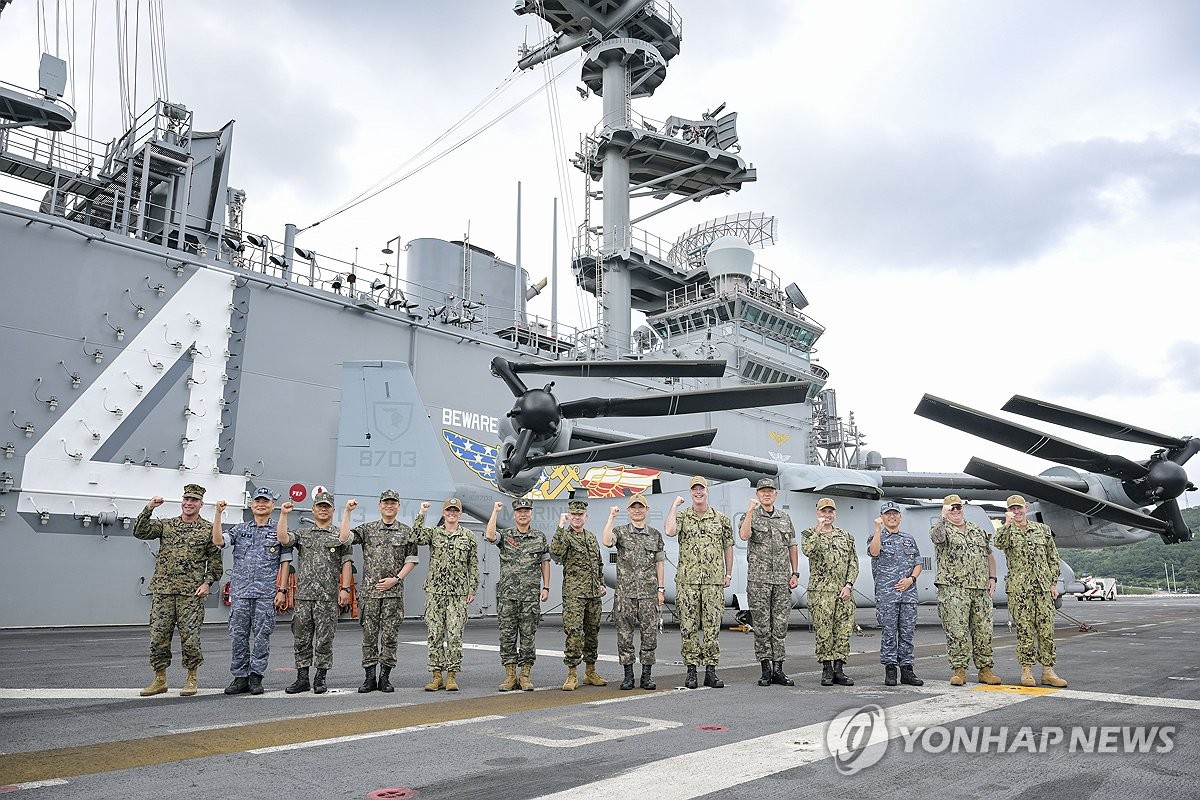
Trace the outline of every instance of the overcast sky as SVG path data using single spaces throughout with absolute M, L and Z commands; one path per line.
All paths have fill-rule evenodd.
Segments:
M 702 220 L 740 211 L 762 211 L 779 217 L 779 244 L 759 254 L 758 262 L 800 285 L 812 303 L 807 312 L 828 329 L 817 345 L 843 413 L 852 409 L 873 450 L 908 458 L 912 469 L 956 471 L 974 454 L 1034 472 L 1049 466 L 911 415 L 923 391 L 993 412 L 1016 392 L 1178 435 L 1200 435 L 1200 338 L 1197 333 L 1200 248 L 1200 4 L 1193 2 L 836 2 L 679 0 L 685 39 L 661 90 L 634 108 L 648 118 L 693 117 L 724 102 L 738 113 L 742 155 L 758 169 L 758 182 L 730 196 L 684 205 L 646 223 L 667 240 Z M 513 72 L 518 44 L 545 38 L 540 19 L 513 14 L 508 0 L 366 2 L 173 0 L 166 7 L 168 94 L 194 111 L 197 129 L 215 129 L 236 118 L 232 184 L 248 192 L 246 228 L 281 240 L 284 222 L 307 226 L 397 169 L 470 111 Z M 560 195 L 560 313 L 574 319 L 590 306 L 570 289 L 568 231 L 580 222 L 582 177 L 557 158 L 551 111 L 555 107 L 568 157 L 599 118 L 600 100 L 579 98 L 577 64 L 559 78 L 556 104 L 542 92 L 457 151 L 370 202 L 302 234 L 298 245 L 376 266 L 386 239 L 463 236 L 511 261 L 515 253 L 515 183 L 524 182 L 524 264 L 535 278 L 550 273 L 551 200 Z M 94 114 L 87 109 L 86 61 L 75 66 L 79 129 L 107 140 L 119 132 L 113 10 L 100 2 Z M 36 86 L 35 1 L 19 0 L 0 14 L 0 80 Z M 543 85 L 548 75 L 540 69 L 523 75 L 441 146 L 455 142 Z M 1138 459 L 1152 449 L 1059 430 L 1066 438 Z M 77 2 L 76 52 L 86 53 L 92 3 Z M 137 86 L 139 111 L 153 99 L 146 71 Z M 530 309 L 549 315 L 545 294 Z M 143 41 L 138 58 L 144 68 L 151 50 Z M 1189 471 L 1200 484 L 1200 462 Z

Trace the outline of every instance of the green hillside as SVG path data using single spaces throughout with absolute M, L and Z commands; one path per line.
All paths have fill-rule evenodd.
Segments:
M 1166 546 L 1158 536 L 1134 545 L 1112 547 L 1096 550 L 1060 549 L 1060 555 L 1075 571 L 1077 575 L 1087 574 L 1115 578 L 1122 584 L 1147 587 L 1166 588 L 1164 565 L 1174 569 L 1173 579 L 1181 590 L 1200 591 L 1200 506 L 1183 510 L 1184 519 L 1197 538 L 1190 542 Z

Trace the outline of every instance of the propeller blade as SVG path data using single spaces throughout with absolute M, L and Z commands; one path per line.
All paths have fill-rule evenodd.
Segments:
M 491 370 L 493 374 L 501 379 L 510 389 L 515 397 L 520 397 L 528 391 L 528 388 L 515 373 L 513 368 L 516 364 L 498 356 L 491 361 Z
M 676 393 L 666 393 L 644 397 L 626 398 L 588 398 L 559 404 L 562 417 L 569 419 L 617 416 L 666 416 L 795 403 L 803 403 L 811 384 L 801 381 Z
M 1105 501 L 1088 494 L 1057 485 L 1038 477 L 1033 476 L 973 457 L 964 469 L 965 473 L 990 482 L 1000 487 L 1010 488 L 1087 516 L 1101 519 L 1130 527 L 1161 533 L 1167 530 L 1167 524 L 1139 511 Z
M 1001 408 L 1003 410 L 1051 423 L 1115 439 L 1167 448 L 1181 448 L 1186 443 L 1183 439 L 1131 425 L 1020 395 L 1015 395 Z
M 534 437 L 535 433 L 532 429 L 524 429 L 519 432 L 514 444 L 512 452 L 502 461 L 501 470 L 503 477 L 510 478 L 528 468 L 528 452 Z
M 1182 514 L 1176 499 L 1171 499 L 1162 503 L 1151 512 L 1151 516 L 1164 522 L 1169 526 L 1169 530 L 1161 533 L 1163 541 L 1168 544 L 1178 543 L 1192 540 L 1193 535 Z
M 537 373 L 576 377 L 720 377 L 724 375 L 726 362 L 722 360 L 664 360 L 660 361 L 570 361 L 548 362 L 509 362 L 514 373 Z
M 948 426 L 1028 454 L 1066 465 L 1127 480 L 1145 477 L 1149 471 L 1146 467 L 1121 456 L 1105 454 L 941 398 L 926 394 L 915 409 L 915 413 Z
M 675 434 L 566 451 L 539 456 L 529 457 L 526 468 L 536 468 L 564 464 L 582 464 L 600 461 L 620 461 L 631 457 L 649 454 L 665 454 L 680 450 L 707 446 L 711 444 L 718 430 L 713 428 L 682 434 Z

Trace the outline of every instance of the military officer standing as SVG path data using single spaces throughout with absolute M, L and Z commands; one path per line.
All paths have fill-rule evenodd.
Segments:
M 1041 684 L 1061 688 L 1067 686 L 1067 682 L 1057 675 L 1054 669 L 1056 654 L 1054 635 L 1055 601 L 1058 596 L 1057 582 L 1060 576 L 1059 557 L 1050 528 L 1043 524 L 1026 520 L 1026 500 L 1021 495 L 1012 495 L 1006 500 L 1007 510 L 1005 522 L 996 533 L 996 546 L 1005 552 L 1008 565 L 1006 588 L 1009 610 L 1017 629 L 1017 656 L 1021 669 L 1021 685 L 1036 686 L 1031 665 L 1039 659 L 1043 666 Z
M 664 526 L 665 536 L 678 536 L 679 550 L 676 578 L 676 613 L 679 620 L 681 639 L 681 654 L 687 668 L 685 688 L 697 688 L 697 665 L 703 663 L 705 667 L 704 685 L 714 688 L 723 688 L 724 684 L 717 675 L 716 670 L 720 655 L 719 634 L 724 607 L 724 591 L 731 583 L 733 558 L 733 529 L 728 516 L 708 506 L 708 481 L 702 476 L 694 476 L 690 482 L 691 507 L 679 514 L 677 509 L 687 501 L 679 496 L 668 513 Z
M 418 563 L 417 546 L 410 542 L 412 532 L 410 526 L 397 522 L 400 500 L 397 490 L 387 489 L 381 492 L 379 501 L 380 519 L 354 527 L 351 543 L 361 545 L 363 556 L 363 574 L 359 592 L 360 623 L 363 629 L 362 662 L 366 677 L 358 692 L 365 693 L 376 690 L 391 692 L 395 690 L 390 681 L 390 673 L 396 663 L 398 630 L 404 619 L 404 579 Z M 341 522 L 342 536 L 346 536 L 349 523 L 349 516 L 344 514 Z
M 465 627 L 467 606 L 472 602 L 479 583 L 477 545 L 472 531 L 459 525 L 463 505 L 458 498 L 450 498 L 443 503 L 443 524 L 432 528 L 425 527 L 425 515 L 431 504 L 424 502 L 413 525 L 412 541 L 417 544 L 429 546 L 429 565 L 424 589 L 426 598 L 425 615 L 428 632 L 429 667 L 433 679 L 423 688 L 432 692 L 442 688 L 448 691 L 458 691 L 457 676 L 462 664 L 462 638 Z M 444 685 L 441 678 L 444 669 L 446 673 Z
M 665 600 L 664 569 L 665 554 L 663 537 L 660 531 L 646 524 L 648 506 L 644 494 L 632 494 L 627 503 L 628 525 L 613 526 L 619 508 L 613 505 L 602 533 L 602 543 L 609 548 L 615 547 L 617 551 L 617 582 L 615 599 L 617 622 L 617 640 L 619 660 L 624 669 L 624 678 L 620 688 L 631 691 L 634 686 L 634 665 L 635 655 L 633 633 L 635 627 L 640 628 L 641 688 L 652 690 L 657 687 L 652 678 L 652 669 L 656 659 L 659 608 Z
M 535 638 L 540 619 L 540 604 L 548 600 L 550 575 L 549 554 L 545 533 L 532 528 L 533 502 L 523 497 L 512 501 L 515 521 L 514 527 L 497 532 L 497 516 L 502 508 L 501 502 L 495 504 L 484 534 L 486 540 L 496 545 L 500 555 L 500 576 L 497 590 L 500 654 L 506 677 L 498 686 L 499 691 L 509 691 L 519 686 L 521 690 L 532 692 L 531 669 L 536 657 Z
M 296 602 L 291 623 L 297 676 L 294 682 L 284 689 L 290 695 L 312 689 L 317 695 L 327 691 L 326 675 L 333 662 L 333 641 L 339 614 L 339 601 L 349 602 L 349 589 L 352 578 L 352 550 L 349 530 L 344 526 L 340 533 L 333 529 L 334 497 L 329 491 L 318 491 L 313 498 L 313 513 L 316 524 L 291 532 L 288 528 L 287 519 L 294 506 L 292 502 L 282 503 L 277 523 L 277 539 L 283 546 L 291 546 L 298 551 L 301 558 L 297 576 Z M 347 520 L 357 501 L 351 500 L 344 509 L 343 519 Z M 310 685 L 309 670 L 315 661 L 316 673 Z
M 783 667 L 786 657 L 785 642 L 792 605 L 791 590 L 798 586 L 798 548 L 794 526 L 789 514 L 775 506 L 778 492 L 774 479 L 766 478 L 757 481 L 756 498 L 751 500 L 739 530 L 740 539 L 747 542 L 747 586 L 755 640 L 755 658 L 760 661 L 762 672 L 758 685 L 766 687 L 772 684 L 794 686 L 794 681 L 785 674 Z
M 187 674 L 181 696 L 192 696 L 198 692 L 197 670 L 203 661 L 200 633 L 205 611 L 204 604 L 212 586 L 221 576 L 223 569 L 220 550 L 213 544 L 210 523 L 199 516 L 206 488 L 196 484 L 187 484 L 183 490 L 180 515 L 166 520 L 152 520 L 153 510 L 163 504 L 164 497 L 152 497 L 134 524 L 134 537 L 145 540 L 161 539 L 155 561 L 155 571 L 148 588 L 151 595 L 150 626 L 150 665 L 155 674 L 153 681 L 139 693 L 143 697 L 167 692 L 166 671 L 171 662 L 171 642 L 175 627 L 179 628 L 182 662 Z
M 844 674 L 844 663 L 849 655 L 849 640 L 856 608 L 852 594 L 859 567 L 854 541 L 850 533 L 835 526 L 836 504 L 832 498 L 821 498 L 816 505 L 817 524 L 802 531 L 802 550 L 809 562 L 808 602 L 814 630 L 816 659 L 822 663 L 821 685 L 854 686 L 854 681 Z
M 935 583 L 938 589 L 938 610 L 947 642 L 948 656 L 952 672 L 950 685 L 960 686 L 966 683 L 966 668 L 972 656 L 979 671 L 978 682 L 997 686 L 1002 680 L 994 674 L 992 601 L 996 586 L 996 563 L 991 548 L 991 536 L 981 527 L 965 519 L 964 502 L 959 495 L 953 494 L 944 498 L 941 515 L 929 532 L 935 548 L 937 560 Z
M 877 621 L 881 628 L 880 661 L 885 667 L 885 686 L 897 686 L 897 666 L 899 666 L 899 683 L 920 686 L 924 683 L 914 672 L 914 636 L 917 617 L 917 601 L 916 582 L 923 568 L 922 558 L 915 540 L 911 535 L 901 530 L 902 507 L 892 501 L 881 504 L 880 516 L 875 519 L 873 533 L 868 543 L 867 551 L 870 557 L 875 589 Z
M 269 638 L 275 626 L 276 612 L 284 603 L 284 590 L 278 586 L 282 548 L 276 537 L 276 527 L 270 524 L 270 517 L 274 509 L 274 496 L 270 489 L 261 486 L 254 494 L 251 503 L 252 521 L 239 523 L 224 532 L 221 520 L 228 501 L 218 500 L 212 528 L 212 543 L 220 547 L 233 544 L 233 573 L 231 585 L 231 609 L 229 621 L 229 634 L 231 642 L 231 673 L 235 676 L 224 692 L 231 695 L 249 692 L 255 695 L 264 694 L 262 683 L 269 659 Z
M 588 503 L 582 500 L 571 500 L 568 504 L 568 513 L 560 516 L 559 524 L 551 543 L 550 552 L 553 559 L 563 566 L 562 596 L 563 600 L 563 624 L 565 636 L 564 662 L 568 669 L 568 676 L 562 687 L 563 691 L 574 691 L 578 686 L 577 666 L 582 659 L 586 665 L 583 683 L 601 687 L 608 682 L 595 671 L 595 664 L 598 654 L 598 636 L 603 595 L 607 594 L 603 579 L 603 566 L 595 535 L 585 528 Z

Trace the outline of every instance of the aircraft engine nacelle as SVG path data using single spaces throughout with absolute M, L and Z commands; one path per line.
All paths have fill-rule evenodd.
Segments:
M 544 472 L 540 467 L 522 471 L 511 477 L 506 478 L 500 466 L 515 451 L 517 432 L 510 418 L 504 417 L 499 421 L 498 432 L 500 439 L 497 456 L 497 485 L 504 492 L 519 497 L 524 495 L 536 486 Z M 555 435 L 533 440 L 528 451 L 529 456 L 539 456 L 569 450 L 573 426 L 571 420 L 562 420 Z
M 1058 547 L 1097 548 L 1113 545 L 1136 543 L 1152 536 L 1150 532 L 1083 515 L 1040 500 L 1035 505 L 1042 522 L 1052 527 Z M 1041 473 L 1041 477 L 1052 478 L 1056 477 L 1085 482 L 1088 487 L 1088 494 L 1100 500 L 1127 506 L 1133 504 L 1123 490 L 1121 481 L 1115 478 L 1076 470 L 1065 466 L 1055 466 Z

